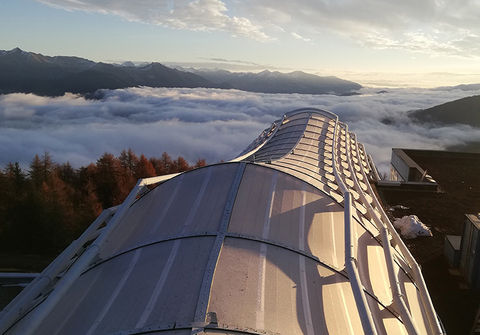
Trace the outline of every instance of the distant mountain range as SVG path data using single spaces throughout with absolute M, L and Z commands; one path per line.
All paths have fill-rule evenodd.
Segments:
M 480 84 L 460 84 L 462 85 L 450 86 L 444 86 L 435 88 L 432 90 L 441 90 L 443 91 L 448 90 L 457 90 L 468 91 L 479 90 L 480 88 Z
M 258 73 L 234 73 L 222 70 L 182 70 L 170 68 L 158 63 L 153 63 L 137 66 L 130 62 L 119 65 L 96 62 L 77 57 L 56 56 L 52 57 L 24 51 L 18 48 L 7 51 L 0 50 L 0 94 L 19 92 L 53 96 L 62 95 L 66 92 L 90 94 L 99 89 L 114 89 L 141 86 L 158 87 L 182 87 L 191 88 L 198 87 L 213 88 L 236 89 L 247 91 L 267 93 L 290 93 L 347 95 L 356 94 L 362 86 L 357 83 L 333 77 L 322 77 L 298 71 L 289 73 L 285 73 L 265 71 Z
M 66 92 L 79 93 L 92 93 L 99 89 L 114 89 L 135 86 L 170 87 L 213 87 L 213 85 L 205 79 L 194 74 L 169 68 L 157 63 L 152 63 L 141 67 L 127 66 L 120 66 L 103 63 L 97 63 L 83 58 L 58 56 L 51 57 L 23 51 L 17 48 L 9 51 L 0 51 L 0 93 L 22 92 L 53 96 L 62 95 Z
M 413 111 L 408 116 L 415 120 L 422 122 L 427 122 L 441 125 L 456 124 L 464 124 L 476 127 L 480 127 L 480 95 L 473 96 L 464 98 L 449 102 L 426 109 Z
M 224 70 L 198 70 L 192 69 L 190 71 L 208 80 L 216 85 L 223 87 L 229 87 L 241 90 L 263 93 L 290 93 L 323 94 L 349 95 L 353 94 L 363 86 L 356 83 L 331 76 L 329 77 L 323 77 L 298 71 L 287 73 L 273 72 L 266 70 L 259 73 L 241 73 L 231 72 Z

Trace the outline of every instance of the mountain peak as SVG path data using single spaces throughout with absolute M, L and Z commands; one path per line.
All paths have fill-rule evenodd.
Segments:
M 264 70 L 258 73 L 258 75 L 266 75 L 272 73 L 272 72 L 267 69 Z
M 28 54 L 28 52 L 26 52 L 19 48 L 20 47 L 16 47 L 12 49 L 7 51 L 6 53 L 9 54 Z

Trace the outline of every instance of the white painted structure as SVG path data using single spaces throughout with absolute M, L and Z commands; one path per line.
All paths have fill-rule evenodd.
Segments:
M 287 114 L 267 129 L 236 159 L 176 175 L 141 180 L 122 205 L 105 211 L 78 240 L 74 242 L 1 313 L 0 334 L 148 334 L 172 335 L 201 334 L 439 334 L 443 333 L 418 266 L 389 221 L 370 186 L 368 176 L 374 173 L 364 148 L 334 114 L 316 109 L 302 109 Z M 150 191 L 145 185 L 161 183 Z

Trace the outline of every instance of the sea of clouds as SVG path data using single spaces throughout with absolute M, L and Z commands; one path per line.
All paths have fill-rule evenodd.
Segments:
M 378 89 L 363 89 L 362 95 L 348 96 L 288 94 L 261 94 L 233 90 L 142 87 L 101 91 L 100 99 L 90 100 L 77 95 L 67 94 L 61 97 L 42 97 L 31 94 L 17 94 L 0 95 L 0 167 L 4 167 L 9 162 L 17 161 L 26 168 L 34 155 L 49 152 L 56 162 L 69 162 L 75 167 L 90 164 L 106 151 L 118 155 L 124 148 L 131 148 L 138 154 L 143 153 L 148 156 L 159 156 L 165 151 L 174 157 L 181 155 L 191 162 L 203 157 L 210 163 L 232 159 L 257 137 L 259 133 L 286 112 L 303 107 L 316 107 L 334 112 L 355 132 L 382 171 L 387 171 L 392 147 L 440 149 L 474 140 L 480 141 L 480 129 L 462 125 L 440 127 L 413 123 L 407 116 L 408 111 L 425 108 L 480 93 L 476 91 L 416 89 L 387 89 L 388 93 L 377 94 Z

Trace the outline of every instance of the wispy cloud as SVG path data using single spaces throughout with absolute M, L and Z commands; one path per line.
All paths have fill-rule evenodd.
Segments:
M 301 107 L 314 107 L 326 109 L 338 114 L 358 136 L 383 170 L 387 168 L 392 147 L 425 148 L 439 149 L 473 140 L 480 140 L 480 130 L 466 126 L 456 126 L 432 128 L 410 122 L 406 115 L 406 111 L 432 106 L 479 92 L 468 92 L 456 90 L 396 89 L 384 94 L 376 94 L 367 90 L 364 95 L 345 97 L 325 95 L 275 94 L 259 94 L 234 90 L 202 89 L 131 88 L 119 90 L 104 90 L 102 100 L 87 100 L 82 97 L 70 94 L 56 98 L 40 97 L 30 94 L 12 94 L 0 96 L 0 166 L 15 160 L 27 166 L 34 154 L 49 151 L 58 162 L 69 161 L 76 166 L 90 163 L 106 151 L 118 154 L 122 149 L 131 147 L 134 151 L 158 157 L 164 150 L 175 156 L 180 155 L 191 161 L 204 157 L 210 162 L 230 159 L 240 152 L 267 126 L 286 112 Z M 387 119 L 391 122 L 385 125 L 382 121 Z
M 260 67 L 264 67 L 267 65 L 263 65 L 258 63 L 247 61 L 235 59 L 236 60 L 222 58 L 218 58 L 212 57 L 214 58 L 202 58 L 209 61 L 224 63 L 233 64 L 237 64 L 255 66 Z
M 441 0 L 429 1 L 416 1 L 410 0 L 404 1 L 388 0 L 340 1 L 328 0 L 324 1 L 308 0 L 289 1 L 259 0 L 248 0 L 240 3 L 244 13 L 249 13 L 249 18 L 253 21 L 262 20 L 264 26 L 281 26 L 285 31 L 296 32 L 300 28 L 302 32 L 308 31 L 312 39 L 321 39 L 326 32 L 331 32 L 349 39 L 359 44 L 381 49 L 401 49 L 418 52 L 422 52 L 432 55 L 452 55 L 473 58 L 480 57 L 479 47 L 480 29 L 480 3 L 476 1 L 463 0 L 454 2 Z
M 292 32 L 291 35 L 292 36 L 296 39 L 306 42 L 311 42 L 311 39 L 304 37 L 294 32 Z
M 327 31 L 365 46 L 381 49 L 399 49 L 436 55 L 452 55 L 471 58 L 480 58 L 480 5 L 478 1 L 462 0 L 456 1 L 434 0 L 427 1 L 367 0 L 360 1 L 308 0 L 289 1 L 279 0 L 251 0 L 228 2 L 224 0 L 144 0 L 140 1 L 120 0 L 97 1 L 93 0 L 36 0 L 48 5 L 72 11 L 78 10 L 115 15 L 131 20 L 173 28 L 197 31 L 224 31 L 233 35 L 263 41 L 281 39 L 283 35 L 287 34 L 301 40 L 321 40 Z
M 178 29 L 183 29 L 195 31 L 225 31 L 230 33 L 234 36 L 251 38 L 260 41 L 266 41 L 272 39 L 263 30 L 262 25 L 252 23 L 248 18 L 244 17 L 229 15 L 227 5 L 221 0 L 193 0 L 195 1 L 181 0 L 172 1 L 164 0 L 144 0 L 140 1 L 118 0 L 101 1 L 91 0 L 36 0 L 42 3 L 55 7 L 72 11 L 76 10 L 116 15 L 131 21 L 136 21 Z

